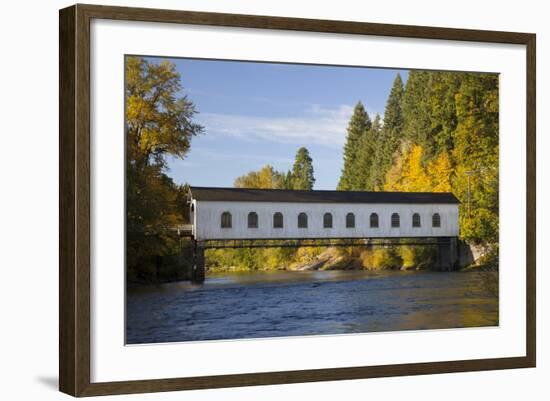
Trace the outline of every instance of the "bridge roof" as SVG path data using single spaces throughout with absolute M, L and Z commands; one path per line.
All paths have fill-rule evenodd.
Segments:
M 413 204 L 460 204 L 459 200 L 451 192 L 377 192 L 355 191 L 309 190 L 254 189 L 242 188 L 198 187 L 192 186 L 190 190 L 191 198 L 200 201 L 248 202 L 285 202 L 292 203 L 296 202 L 303 203 L 390 203 Z

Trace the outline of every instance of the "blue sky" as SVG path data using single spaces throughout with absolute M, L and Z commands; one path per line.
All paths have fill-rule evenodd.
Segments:
M 386 100 L 395 76 L 399 72 L 405 82 L 408 74 L 407 70 L 401 70 L 227 61 L 182 59 L 168 59 L 174 63 L 181 75 L 183 93 L 195 104 L 198 111 L 195 120 L 205 127 L 204 134 L 193 138 L 190 151 L 184 160 L 170 158 L 168 174 L 178 183 L 187 183 L 197 186 L 232 186 L 235 178 L 268 164 L 279 170 L 287 170 L 291 168 L 297 149 L 302 146 L 307 147 L 313 160 L 316 181 L 314 189 L 336 189 L 342 166 L 342 151 L 346 134 L 346 128 L 354 106 L 358 101 L 362 101 L 371 117 L 378 113 L 383 114 Z

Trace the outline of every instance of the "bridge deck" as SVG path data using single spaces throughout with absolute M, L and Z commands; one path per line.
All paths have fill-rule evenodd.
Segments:
M 371 238 L 359 239 L 355 238 L 347 239 L 285 239 L 281 240 L 277 239 L 243 239 L 227 240 L 229 239 L 196 241 L 195 245 L 205 249 L 221 249 L 228 248 L 232 249 L 243 248 L 285 248 L 308 247 L 348 247 L 352 246 L 367 247 L 406 246 L 422 246 L 439 245 L 450 242 L 450 238 L 446 237 L 440 237 L 434 238 L 431 237 L 427 238 L 405 238 L 401 239 L 391 238 Z

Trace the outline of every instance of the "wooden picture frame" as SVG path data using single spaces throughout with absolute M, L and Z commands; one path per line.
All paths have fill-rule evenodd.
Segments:
M 368 378 L 533 367 L 536 362 L 536 278 L 535 255 L 536 240 L 535 181 L 536 61 L 535 57 L 536 39 L 535 34 L 350 22 L 246 15 L 84 5 L 79 4 L 61 10 L 59 18 L 60 35 L 59 106 L 60 136 L 60 191 L 59 213 L 60 217 L 59 346 L 59 387 L 62 392 L 75 396 L 83 396 L 197 389 Z M 526 356 L 513 357 L 389 365 L 240 374 L 92 383 L 90 379 L 91 350 L 90 313 L 90 118 L 90 21 L 95 18 L 101 19 L 198 25 L 382 36 L 408 38 L 517 44 L 526 46 L 527 91 L 526 96 L 527 193 L 526 262 Z

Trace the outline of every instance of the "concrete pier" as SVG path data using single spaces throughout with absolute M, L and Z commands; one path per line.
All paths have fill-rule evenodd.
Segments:
M 203 241 L 194 241 L 193 252 L 193 262 L 192 267 L 191 282 L 200 284 L 204 282 L 205 278 L 205 250 Z
M 449 237 L 447 238 L 442 238 L 438 240 L 437 249 L 437 260 L 436 264 L 438 269 L 442 271 L 451 271 L 457 269 L 458 259 L 458 241 L 457 237 Z

